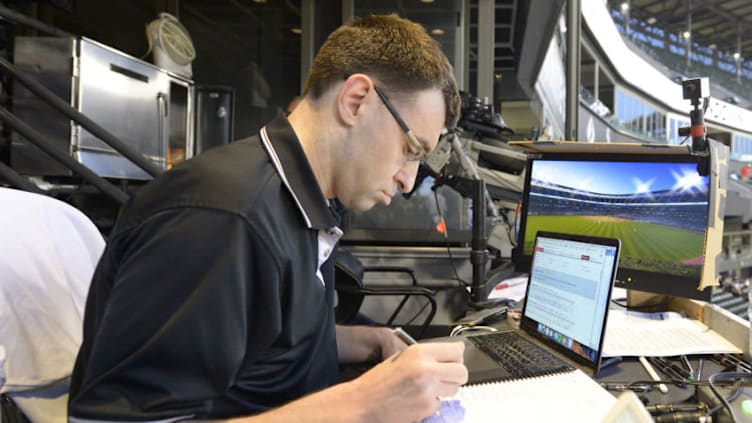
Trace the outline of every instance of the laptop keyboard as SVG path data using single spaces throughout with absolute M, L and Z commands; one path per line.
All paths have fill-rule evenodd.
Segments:
M 557 373 L 574 370 L 574 368 L 543 348 L 529 341 L 513 331 L 508 331 L 467 337 L 470 341 L 483 351 L 510 374 L 513 379 L 534 377 Z

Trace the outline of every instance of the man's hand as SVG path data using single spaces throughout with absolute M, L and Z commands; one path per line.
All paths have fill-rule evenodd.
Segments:
M 336 385 L 309 395 L 283 406 L 258 415 L 228 420 L 234 423 L 308 423 L 312 422 L 331 423 L 351 423 L 355 422 L 374 423 L 406 423 L 418 421 L 436 412 L 440 407 L 440 397 L 449 397 L 455 395 L 460 386 L 468 381 L 468 372 L 463 363 L 464 344 L 460 342 L 445 343 L 420 343 L 408 347 L 404 344 L 394 346 L 402 349 L 354 380 Z M 398 339 L 388 328 L 388 335 Z
M 337 326 L 337 343 L 339 359 L 341 363 L 360 363 L 370 361 L 381 361 L 392 355 L 405 349 L 407 345 L 395 335 L 392 329 L 384 327 L 364 326 Z
M 370 414 L 376 422 L 406 422 L 419 420 L 436 412 L 440 406 L 440 397 L 447 397 L 455 395 L 459 387 L 468 381 L 468 372 L 463 363 L 464 344 L 460 341 L 450 343 L 425 343 L 413 345 L 393 355 L 358 378 L 348 383 L 353 385 L 356 403 L 365 409 L 371 409 Z

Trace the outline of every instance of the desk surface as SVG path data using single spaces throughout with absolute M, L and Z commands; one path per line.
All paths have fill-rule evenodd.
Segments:
M 713 404 L 719 404 L 718 400 L 714 398 L 707 387 L 699 388 L 695 385 L 688 384 L 683 387 L 667 382 L 668 392 L 662 394 L 653 381 L 654 388 L 647 392 L 635 392 L 645 405 L 666 404 L 687 404 L 710 399 Z M 639 381 L 652 382 L 651 378 L 636 357 L 629 357 L 618 363 L 602 369 L 594 379 L 608 388 L 612 388 Z M 725 366 L 714 360 L 714 355 L 699 355 L 690 357 L 690 361 L 696 373 L 702 361 L 702 369 L 701 380 L 706 382 L 711 375 L 724 371 L 736 371 L 734 367 Z M 489 325 L 498 329 L 506 329 L 518 326 L 516 322 L 508 316 L 485 322 Z M 741 410 L 740 402 L 745 399 L 752 400 L 752 390 L 747 388 L 735 403 L 737 410 Z M 736 411 L 738 421 L 752 421 L 752 416 L 744 414 L 740 411 Z M 618 389 L 607 389 L 613 396 L 618 397 L 622 391 Z M 716 416 L 720 418 L 713 421 L 723 422 L 730 421 L 730 417 Z M 658 376 L 665 380 L 670 380 L 670 377 L 658 371 Z M 731 389 L 725 388 L 727 394 Z
M 638 381 L 651 381 L 650 377 L 640 363 L 636 357 L 630 357 L 615 365 L 607 367 L 599 372 L 595 379 L 600 382 L 605 382 L 610 385 L 622 384 L 626 384 Z M 680 403 L 691 399 L 695 393 L 695 385 L 688 385 L 682 387 L 667 383 L 668 393 L 664 394 L 655 388 L 648 392 L 635 392 L 640 396 L 648 401 L 647 404 L 668 403 Z M 702 380 L 706 381 L 709 376 L 723 370 L 725 367 L 717 363 L 708 356 L 703 358 L 697 357 L 689 359 L 696 371 L 699 368 L 701 359 L 703 364 Z M 669 376 L 665 375 L 658 370 L 659 377 L 669 380 Z M 621 390 L 609 390 L 613 395 L 618 396 Z

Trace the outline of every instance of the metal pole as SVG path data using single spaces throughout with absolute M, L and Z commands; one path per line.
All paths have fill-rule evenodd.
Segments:
M 18 12 L 0 5 L 0 16 L 11 21 L 24 25 L 53 36 L 69 37 L 74 35 L 69 33 Z
M 307 77 L 313 64 L 314 54 L 315 14 L 317 9 L 315 0 L 302 1 L 301 8 L 301 51 L 300 94 L 304 90 Z
M 342 3 L 341 14 L 342 12 L 342 24 L 350 23 L 354 18 L 355 15 L 354 10 L 354 0 L 343 0 Z
M 737 53 L 736 60 L 736 69 L 737 83 L 741 84 L 742 66 L 742 62 L 743 58 L 741 57 L 742 49 L 742 42 L 741 38 L 742 28 L 741 21 L 739 21 L 737 25 L 737 44 L 736 55 Z
M 687 69 L 691 69 L 691 53 L 692 47 L 691 43 L 692 33 L 692 19 L 691 15 L 692 9 L 692 0 L 688 0 L 687 23 L 687 28 L 686 32 L 689 36 L 685 37 L 686 45 L 686 65 Z
M 4 163 L 0 162 L 0 177 L 2 177 L 12 185 L 25 191 L 41 194 L 45 193 L 34 184 L 28 180 L 11 168 Z
M 565 135 L 566 139 L 571 140 L 578 140 L 578 134 L 580 71 L 580 43 L 581 21 L 581 13 L 580 0 L 568 0 L 567 5 L 567 35 L 566 39 L 567 51 L 566 62 L 567 66 L 566 79 L 566 112 Z
M 468 55 L 465 53 L 469 51 L 469 44 L 466 37 L 466 23 L 467 21 L 465 12 L 468 8 L 467 4 L 470 3 L 466 0 L 462 0 L 459 10 L 456 14 L 456 21 L 454 43 L 454 74 L 460 90 L 468 90 L 466 78 Z
M 473 209 L 473 220 L 471 246 L 472 246 L 470 258 L 473 270 L 472 274 L 471 299 L 472 303 L 477 304 L 482 304 L 487 300 L 486 295 L 486 283 L 485 268 L 488 258 L 486 228 L 485 221 L 486 217 L 485 196 L 486 189 L 484 179 L 477 179 L 472 181 L 473 185 L 472 205 Z
M 478 0 L 478 31 L 477 84 L 477 96 L 480 98 L 487 97 L 492 103 L 494 98 L 495 49 L 495 2 L 492 0 Z
M 13 77 L 31 91 L 42 99 L 48 104 L 69 118 L 76 122 L 124 156 L 152 176 L 157 176 L 164 171 L 156 166 L 150 161 L 121 141 L 112 134 L 72 107 L 44 86 L 32 78 L 23 73 L 18 71 L 11 63 L 4 59 L 0 58 L 0 69 Z
M 62 163 L 99 189 L 105 194 L 121 204 L 125 204 L 130 199 L 128 195 L 88 168 L 72 158 L 66 152 L 62 151 L 44 139 L 43 135 L 16 117 L 5 108 L 0 107 L 0 119 L 6 123 L 24 137 L 56 160 Z

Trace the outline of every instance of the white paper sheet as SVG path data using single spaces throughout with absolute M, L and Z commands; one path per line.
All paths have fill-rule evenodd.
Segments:
M 462 387 L 454 399 L 459 399 L 464 409 L 464 423 L 495 422 L 599 422 L 618 400 L 579 369 L 572 372 L 524 380 L 492 383 Z
M 673 356 L 683 354 L 742 353 L 737 347 L 699 321 L 686 318 L 677 313 L 667 313 L 651 314 L 627 312 L 623 310 L 611 310 L 609 314 L 604 343 L 604 356 Z

